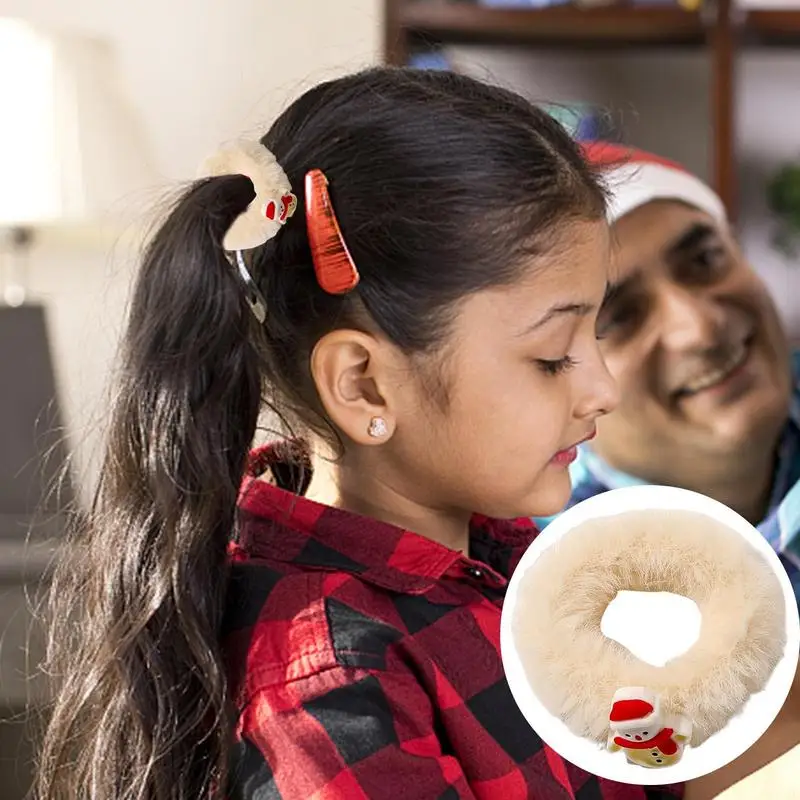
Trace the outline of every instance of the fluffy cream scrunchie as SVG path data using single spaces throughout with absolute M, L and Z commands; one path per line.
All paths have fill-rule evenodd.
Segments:
M 783 655 L 786 642 L 784 598 L 780 582 L 760 553 L 733 531 L 705 514 L 684 509 L 659 512 L 633 511 L 581 523 L 538 557 L 522 578 L 511 627 L 520 658 L 535 694 L 550 713 L 562 719 L 574 734 L 604 743 L 609 733 L 609 713 L 615 692 L 621 687 L 642 686 L 659 693 L 663 712 L 687 717 L 693 722 L 691 744 L 696 747 L 727 724 L 752 694 L 761 691 Z M 694 600 L 703 616 L 698 641 L 686 652 L 659 668 L 641 661 L 620 644 L 603 636 L 600 625 L 606 608 L 620 590 L 672 592 Z
M 225 250 L 233 252 L 251 249 L 260 246 L 273 237 L 294 213 L 297 206 L 297 198 L 293 193 L 288 177 L 272 153 L 259 142 L 239 141 L 221 149 L 204 160 L 198 171 L 199 178 L 240 174 L 250 178 L 253 184 L 256 196 L 245 211 L 235 220 L 224 237 L 223 246 Z

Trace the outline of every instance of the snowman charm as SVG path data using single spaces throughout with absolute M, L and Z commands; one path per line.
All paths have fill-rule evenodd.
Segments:
M 660 768 L 674 765 L 681 759 L 686 744 L 691 737 L 692 727 L 691 721 L 681 715 L 661 716 L 659 695 L 643 687 L 623 687 L 614 694 L 609 720 L 610 732 L 606 748 L 611 752 L 624 751 L 628 762 L 647 768 Z

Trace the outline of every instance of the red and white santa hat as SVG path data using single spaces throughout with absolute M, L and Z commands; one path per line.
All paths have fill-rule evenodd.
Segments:
M 606 142 L 592 142 L 583 144 L 584 153 L 590 163 L 600 169 L 612 194 L 609 202 L 608 213 L 609 222 L 613 222 L 637 208 L 655 200 L 678 200 L 707 213 L 718 222 L 725 224 L 727 217 L 724 205 L 720 197 L 706 184 L 679 164 L 644 151 Z
M 614 695 L 609 720 L 611 727 L 619 732 L 647 730 L 652 727 L 652 734 L 659 732 L 655 728 L 659 724 L 660 712 L 660 702 L 657 694 L 643 687 L 625 687 L 618 690 Z

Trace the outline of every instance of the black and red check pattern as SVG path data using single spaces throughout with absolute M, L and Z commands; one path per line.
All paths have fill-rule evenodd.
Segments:
M 500 616 L 507 580 L 536 531 L 529 525 L 474 519 L 469 558 L 408 531 L 313 502 L 250 476 L 242 489 L 240 531 L 231 549 L 232 572 L 224 635 L 238 717 L 229 795 L 232 800 L 273 800 L 399 798 L 405 800 L 479 798 L 554 800 L 663 800 L 682 796 L 681 787 L 644 788 L 604 781 L 575 768 L 541 742 L 517 709 L 505 680 L 500 657 Z M 262 451 L 252 463 L 259 472 L 271 466 L 275 451 Z M 272 473 L 285 478 L 292 470 L 274 469 Z

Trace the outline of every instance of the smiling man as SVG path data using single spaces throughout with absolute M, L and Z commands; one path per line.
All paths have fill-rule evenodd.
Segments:
M 582 448 L 571 469 L 573 484 L 572 504 L 612 488 L 648 483 L 679 486 L 706 494 L 730 506 L 756 525 L 779 554 L 800 598 L 800 353 L 792 354 L 774 304 L 761 280 L 745 259 L 729 227 L 721 200 L 707 185 L 675 164 L 638 151 L 622 150 L 612 145 L 592 144 L 586 150 L 589 159 L 608 171 L 615 246 L 613 280 L 597 324 L 607 365 L 618 383 L 622 401 L 614 412 L 598 422 L 597 438 Z

